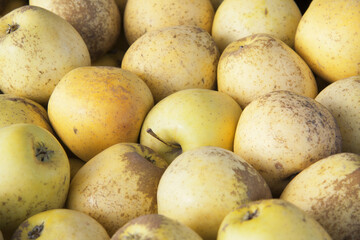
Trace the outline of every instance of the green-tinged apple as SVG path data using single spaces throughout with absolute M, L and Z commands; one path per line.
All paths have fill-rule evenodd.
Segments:
M 133 219 L 128 222 L 122 227 L 112 236 L 111 240 L 137 239 L 176 240 L 203 240 L 195 231 L 183 224 L 175 220 L 159 214 L 147 214 Z
M 330 155 L 341 152 L 341 136 L 339 127 L 329 110 L 313 99 L 308 97 L 297 94 L 291 91 L 279 90 L 262 95 L 251 102 L 244 110 L 239 119 L 234 140 L 234 152 L 242 157 L 260 172 L 267 182 L 272 190 L 273 196 L 278 197 L 291 178 L 305 168 L 317 161 Z
M 55 88 L 48 102 L 48 113 L 50 121 L 56 133 L 68 148 L 78 157 L 83 161 L 87 161 L 103 150 L 119 142 L 138 142 L 141 126 L 148 111 L 153 107 L 154 101 L 150 90 L 143 80 L 133 73 L 116 67 L 87 66 L 75 69 L 66 74 Z
M 166 161 L 149 148 L 136 143 L 118 143 L 106 149 L 98 154 L 81 167 L 72 180 L 67 201 L 67 208 L 77 210 L 85 213 L 91 216 L 104 226 L 110 236 L 111 236 L 121 227 L 133 218 L 143 215 L 157 213 L 157 200 L 156 195 L 159 181 L 165 169 L 168 165 Z
M 161 155 L 170 163 L 174 158 L 182 153 L 196 148 L 202 146 L 216 146 L 231 150 L 233 149 L 233 143 L 236 126 L 242 111 L 240 105 L 236 101 L 227 94 L 212 90 L 204 89 L 187 89 L 179 91 L 168 96 L 154 106 L 149 112 L 144 121 L 140 135 L 140 143 L 149 147 Z
M 60 16 L 70 23 L 79 33 L 81 35 L 85 42 L 89 51 L 92 61 L 96 60 L 107 52 L 112 48 L 120 34 L 121 26 L 121 18 L 119 10 L 114 0 L 88 0 L 84 1 L 74 0 L 29 0 L 29 5 L 38 6 L 48 10 Z
M 284 200 L 276 199 L 268 199 L 264 200 L 254 201 L 245 204 L 226 215 L 221 224 L 218 234 L 217 240 L 273 240 L 332 240 L 332 239 L 323 227 L 312 217 L 293 204 L 290 203 Z
M 359 199 L 360 195 L 360 155 L 353 153 L 344 153 L 335 154 L 320 160 L 302 171 L 288 184 L 281 195 L 281 199 L 286 200 L 294 204 L 317 220 L 327 231 L 333 239 L 350 240 L 356 240 L 360 239 L 360 203 Z
M 13 233 L 20 223 L 36 213 L 51 209 L 64 207 L 69 188 L 70 172 L 69 161 L 64 149 L 54 136 L 48 131 L 43 128 L 33 124 L 20 123 L 0 128 L 0 191 L 1 206 L 0 211 L 0 227 L 6 239 Z
M 62 77 L 69 71 L 75 68 L 91 64 L 88 50 L 84 41 L 78 32 L 65 20 L 59 16 L 49 11 L 39 7 L 33 6 L 23 6 L 12 11 L 0 19 L 0 82 L 0 89 L 5 93 L 10 93 L 28 98 L 45 106 L 53 90 Z
M 272 197 L 269 186 L 258 172 L 249 164 L 239 156 L 228 150 L 218 147 L 208 146 L 204 146 L 185 152 L 179 156 L 168 166 L 160 180 L 157 193 L 158 207 L 158 213 L 178 221 L 186 225 L 195 231 L 204 239 L 215 239 L 221 222 L 227 213 L 237 208 L 246 202 L 263 199 L 268 199 Z
M 103 226 L 94 219 L 88 215 L 78 211 L 67 209 L 53 209 L 38 213 L 30 217 L 20 224 L 12 236 L 11 240 L 26 240 L 30 239 L 47 240 L 109 240 L 110 237 Z

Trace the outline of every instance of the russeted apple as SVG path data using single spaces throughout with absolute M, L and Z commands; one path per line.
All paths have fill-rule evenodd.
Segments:
M 63 208 L 68 194 L 70 178 L 70 172 L 69 161 L 64 149 L 54 136 L 47 130 L 37 125 L 24 123 L 19 123 L 0 128 L 0 197 L 1 201 L 0 216 L 0 227 L 6 239 L 13 233 L 20 223 L 35 214 L 46 210 L 58 208 Z

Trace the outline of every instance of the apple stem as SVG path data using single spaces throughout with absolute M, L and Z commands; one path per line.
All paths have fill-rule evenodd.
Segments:
M 28 238 L 31 239 L 35 239 L 40 237 L 41 235 L 42 230 L 43 232 L 44 226 L 44 222 L 42 222 L 41 225 L 37 225 L 29 232 L 28 233 Z
M 155 134 L 151 128 L 149 128 L 145 131 L 155 138 L 166 145 L 173 148 L 180 148 L 182 147 L 178 144 L 175 144 L 166 142 L 159 137 L 159 136 Z
M 6 34 L 9 34 L 15 31 L 19 28 L 19 25 L 16 23 L 12 23 L 14 24 L 8 24 L 8 28 L 6 30 Z
M 258 217 L 259 213 L 258 209 L 257 209 L 253 212 L 248 211 L 244 217 L 243 218 L 244 221 L 247 221 L 252 219 Z
M 40 142 L 42 143 L 39 143 L 35 150 L 35 155 L 38 160 L 42 162 L 44 162 L 49 161 L 51 156 L 54 152 L 55 151 L 50 150 L 46 147 L 44 143 Z

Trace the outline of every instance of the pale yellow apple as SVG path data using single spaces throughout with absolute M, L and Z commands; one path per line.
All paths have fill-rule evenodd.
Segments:
M 199 27 L 210 33 L 214 15 L 214 10 L 210 0 L 184 0 L 180 1 L 176 0 L 127 0 L 126 7 L 124 13 L 124 30 L 126 38 L 129 44 L 130 45 L 136 41 L 139 37 L 148 32 L 166 27 L 182 25 L 190 25 Z
M 332 240 L 332 239 L 323 227 L 312 217 L 293 204 L 284 200 L 276 199 L 268 199 L 264 200 L 254 201 L 245 204 L 226 215 L 222 222 L 218 233 L 217 240 L 273 240 L 328 240 Z
M 15 94 L 0 94 L 0 128 L 6 126 L 17 123 L 29 123 L 37 125 L 44 128 L 50 132 L 53 133 L 52 127 L 51 127 L 47 112 L 45 108 L 41 105 L 27 98 L 14 95 Z
M 299 54 L 307 63 L 316 75 L 318 75 L 327 81 L 332 82 L 349 77 L 360 74 L 360 17 L 360 2 L 357 0 L 334 0 L 330 1 L 320 0 L 313 0 L 301 19 L 298 26 L 295 39 L 295 49 Z
M 160 180 L 157 193 L 158 209 L 158 213 L 181 222 L 194 230 L 204 239 L 215 239 L 221 222 L 227 213 L 250 201 L 271 198 L 271 193 L 269 188 L 265 181 L 257 171 L 241 157 L 230 151 L 219 147 L 204 146 L 185 152 L 176 158 L 165 171 Z
M 49 100 L 48 107 L 48 113 L 50 121 L 57 134 L 72 152 L 83 161 L 87 161 L 98 153 L 114 144 L 121 142 L 137 142 L 139 135 L 141 126 L 146 115 L 153 105 L 154 101 L 150 90 L 143 80 L 133 73 L 116 67 L 110 67 L 90 66 L 88 67 L 80 67 L 71 71 L 63 77 L 54 90 Z
M 286 200 L 294 204 L 313 217 L 326 229 L 333 239 L 355 240 L 360 239 L 360 204 L 359 200 L 360 192 L 360 155 L 353 153 L 339 153 L 320 160 L 302 171 L 289 183 L 281 195 L 281 199 Z
M 235 41 L 229 44 L 222 53 L 218 63 L 217 76 L 218 91 L 227 93 L 231 96 L 244 108 L 253 100 L 259 96 L 275 90 L 288 90 L 311 98 L 315 98 L 318 92 L 315 78 L 311 70 L 300 56 L 292 49 L 281 40 L 268 34 L 253 34 L 249 36 Z
M 242 157 L 260 172 L 269 185 L 274 196 L 279 196 L 286 185 L 291 179 L 295 175 L 310 165 L 319 160 L 330 155 L 341 152 L 341 136 L 339 127 L 329 110 L 313 99 L 308 97 L 302 96 L 291 91 L 279 90 L 261 96 L 252 101 L 244 110 L 240 117 L 237 127 L 234 140 L 234 152 Z
M 254 0 L 250 1 L 246 0 L 225 0 L 218 8 L 215 14 L 212 27 L 212 35 L 220 50 L 223 51 L 228 44 L 241 38 L 258 33 L 265 33 L 273 35 L 281 40 L 291 47 L 294 46 L 295 33 L 299 22 L 302 16 L 298 7 L 293 0 L 274 0 L 270 1 L 260 0 Z
M 1 154 L 0 161 L 0 197 L 1 201 L 0 216 L 0 228 L 3 232 L 6 240 L 18 226 L 22 222 L 34 214 L 51 209 L 64 207 L 69 188 L 70 174 L 69 160 L 63 148 L 54 136 L 48 131 L 43 128 L 33 124 L 20 123 L 0 128 L 0 150 Z
M 133 143 L 118 143 L 106 149 L 98 154 L 81 167 L 72 180 L 67 201 L 66 208 L 77 210 L 85 213 L 91 216 L 104 226 L 110 236 L 111 236 L 122 226 L 132 219 L 147 214 L 152 214 L 157 213 L 157 203 L 156 196 L 159 180 L 165 169 L 168 165 L 164 159 L 163 159 L 152 150 L 139 144 Z
M 110 238 L 103 226 L 94 219 L 88 215 L 78 211 L 66 209 L 53 209 L 38 213 L 30 217 L 20 224 L 14 233 L 11 239 L 18 240 L 26 240 L 30 239 L 47 240 L 94 240 L 109 240 Z
M 215 89 L 216 85 L 216 73 L 217 65 L 220 54 L 212 37 L 204 30 L 195 26 L 173 26 L 146 33 L 129 47 L 124 56 L 121 67 L 136 74 L 144 80 L 151 90 L 156 102 L 177 91 L 192 88 Z
M 114 0 L 88 0 L 84 1 L 74 0 L 29 0 L 30 5 L 41 7 L 55 13 L 63 18 L 71 24 L 80 34 L 84 40 L 90 53 L 92 61 L 96 60 L 110 50 L 116 42 L 116 41 L 119 36 L 121 28 L 121 18 L 119 10 Z
M 233 143 L 236 126 L 242 111 L 240 106 L 227 94 L 212 90 L 204 89 L 185 89 L 172 94 L 165 98 L 154 106 L 149 112 L 144 121 L 140 135 L 140 143 L 149 147 L 164 157 L 169 163 L 177 156 L 183 152 L 194 149 L 201 146 L 216 146 L 231 150 L 233 149 Z
M 183 224 L 175 220 L 159 214 L 146 214 L 133 219 L 128 222 L 122 227 L 112 236 L 111 240 L 138 239 L 145 239 L 168 240 L 203 240 L 195 231 Z
M 80 35 L 68 22 L 57 15 L 40 7 L 32 6 L 24 6 L 14 10 L 1 18 L 0 19 L 0 77 L 0 88 L 3 93 L 10 93 L 31 99 L 45 106 L 53 90 L 62 77 L 69 71 L 75 68 L 82 66 L 90 65 L 90 58 L 88 50 L 84 41 Z
M 335 118 L 340 128 L 342 139 L 342 152 L 351 152 L 355 153 L 360 154 L 360 75 L 342 79 L 332 83 L 325 88 L 316 96 L 315 100 L 319 102 L 327 108 L 332 114 Z

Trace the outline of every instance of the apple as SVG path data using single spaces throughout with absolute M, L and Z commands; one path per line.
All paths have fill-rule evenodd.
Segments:
M 218 63 L 217 76 L 218 90 L 226 93 L 233 97 L 240 105 L 243 108 L 260 95 L 276 90 L 289 90 L 311 98 L 315 98 L 318 92 L 316 80 L 311 70 L 302 58 L 291 48 L 281 40 L 268 34 L 261 34 L 253 34 L 235 41 L 229 44 L 222 53 Z
M 111 240 L 136 239 L 145 239 L 168 240 L 203 240 L 195 231 L 183 224 L 175 220 L 159 214 L 146 214 L 133 219 L 128 222 L 122 227 L 112 236 Z
M 274 0 L 270 1 L 258 0 L 254 0 L 250 1 L 246 0 L 227 0 L 220 5 L 216 11 L 213 22 L 211 33 L 220 50 L 223 51 L 228 44 L 241 38 L 258 33 L 265 33 L 270 34 L 284 42 L 290 47 L 294 46 L 295 33 L 299 22 L 302 16 L 298 7 L 293 0 Z
M 222 220 L 227 213 L 237 208 L 243 204 L 249 201 L 272 198 L 270 189 L 260 174 L 249 164 L 243 159 L 231 151 L 219 147 L 207 146 L 203 146 L 183 153 L 172 162 L 165 171 L 160 180 L 157 193 L 158 209 L 158 213 L 178 221 L 186 225 L 195 231 L 204 239 L 216 239 L 217 232 Z
M 157 200 L 156 196 L 158 184 L 161 176 L 168 165 L 164 159 L 163 159 L 152 150 L 146 147 L 136 143 L 118 143 L 104 150 L 95 156 L 82 167 L 79 170 L 71 181 L 66 207 L 70 209 L 81 211 L 91 216 L 104 226 L 110 236 L 111 236 L 122 226 L 132 219 L 147 214 L 152 214 L 157 213 Z
M 260 172 L 267 182 L 272 190 L 273 196 L 278 197 L 284 188 L 293 177 L 298 173 L 315 162 L 325 157 L 341 152 L 341 148 L 342 140 L 339 127 L 335 119 L 328 109 L 313 99 L 287 90 L 278 90 L 260 96 L 251 102 L 244 110 L 239 119 L 234 138 L 234 152 L 242 157 Z
M 90 216 L 78 211 L 66 209 L 53 209 L 38 213 L 30 217 L 20 224 L 14 233 L 11 239 L 16 240 L 41 239 L 61 240 L 70 239 L 76 239 L 83 240 L 81 239 L 94 240 L 109 240 L 110 238 L 103 226 Z
M 278 199 L 265 199 L 267 200 L 252 201 L 244 204 L 226 215 L 222 222 L 218 233 L 217 240 L 230 240 L 234 239 L 241 240 L 253 239 L 270 240 L 286 240 L 290 239 L 295 240 L 332 240 L 332 239 L 323 227 L 312 217 L 293 204 L 284 200 Z
M 78 157 L 83 161 L 87 161 L 103 150 L 114 144 L 121 142 L 138 142 L 139 133 L 144 119 L 149 110 L 153 107 L 154 101 L 150 90 L 143 80 L 133 73 L 120 68 L 113 67 L 88 66 L 75 69 L 66 74 L 55 88 L 49 100 L 48 107 L 48 113 L 50 121 L 56 133 L 68 148 Z
M 159 102 L 150 110 L 144 121 L 140 134 L 140 143 L 149 147 L 162 156 L 169 164 L 176 157 L 182 153 L 199 147 L 208 145 L 221 147 L 229 150 L 233 150 L 233 141 L 237 123 L 242 111 L 240 107 L 233 98 L 226 94 L 217 91 L 205 89 L 187 89 L 176 92 L 170 95 Z
M 353 153 L 344 153 L 335 154 L 320 160 L 302 171 L 288 184 L 281 195 L 281 199 L 288 201 L 294 204 L 311 216 L 315 218 L 327 231 L 333 239 L 355 240 L 360 239 L 360 204 L 359 200 L 360 192 L 360 155 Z
M 69 71 L 75 68 L 82 66 L 90 65 L 90 58 L 88 50 L 84 41 L 77 31 L 68 22 L 52 12 L 36 6 L 23 6 L 12 11 L 0 19 L 0 49 L 0 88 L 3 93 L 9 93 L 28 98 L 36 102 L 45 106 L 54 88 L 63 76 Z
M 360 75 L 360 46 L 359 48 L 360 36 L 359 32 L 360 30 L 360 2 L 357 0 L 335 0 L 331 1 L 319 0 L 313 0 L 302 17 L 298 25 L 295 38 L 295 50 L 307 63 L 314 73 L 329 82 L 333 82 L 356 75 Z
M 68 192 L 69 187 L 70 175 L 69 160 L 63 148 L 54 136 L 48 130 L 33 124 L 19 123 L 0 128 L 0 150 L 1 154 L 0 161 L 0 197 L 1 201 L 0 216 L 0 228 L 3 232 L 6 240 L 18 226 L 22 222 L 34 214 L 51 209 L 64 207 Z

